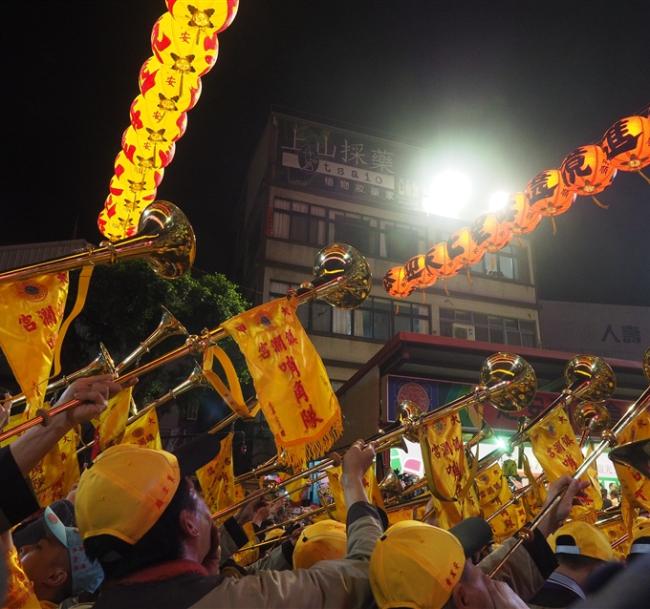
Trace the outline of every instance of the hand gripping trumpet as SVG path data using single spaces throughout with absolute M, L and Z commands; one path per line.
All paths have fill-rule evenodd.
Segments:
M 357 306 L 369 295 L 371 286 L 371 275 L 367 260 L 354 248 L 344 244 L 334 244 L 318 251 L 314 267 L 315 276 L 311 282 L 304 284 L 297 290 L 288 296 L 300 305 L 315 299 L 321 299 L 335 306 L 350 308 Z M 228 336 L 222 325 L 198 335 L 189 335 L 184 344 L 137 368 L 116 378 L 116 382 L 126 382 L 150 372 L 166 364 L 188 355 L 197 355 Z M 0 434 L 0 442 L 40 424 L 46 424 L 50 418 L 81 404 L 79 400 L 74 399 L 54 407 L 47 412 L 41 411 L 39 415 L 7 430 Z M 233 414 L 223 420 L 223 426 L 235 420 L 238 416 Z

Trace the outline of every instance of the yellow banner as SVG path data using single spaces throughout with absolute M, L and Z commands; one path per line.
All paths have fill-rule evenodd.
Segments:
M 158 417 L 155 408 L 127 426 L 120 444 L 136 444 L 148 448 L 158 450 L 162 450 L 162 444 L 159 431 Z
M 78 480 L 80 476 L 79 464 L 76 453 L 78 438 L 76 431 L 72 429 L 57 443 L 29 474 L 32 487 L 41 507 L 46 507 L 55 501 L 65 498 L 72 487 Z
M 274 436 L 278 452 L 284 451 L 289 465 L 295 468 L 304 468 L 307 460 L 320 458 L 342 434 L 342 419 L 338 401 L 331 387 L 324 365 L 302 327 L 295 313 L 295 304 L 284 298 L 260 306 L 225 322 L 223 326 L 238 344 L 246 359 L 264 415 Z
M 449 525 L 452 526 L 465 518 L 478 515 L 480 510 L 476 492 L 473 486 L 473 477 L 468 467 L 462 437 L 462 427 L 459 415 L 455 413 L 420 429 L 420 444 L 422 448 L 424 466 L 429 489 L 440 502 L 441 510 Z
M 208 464 L 197 470 L 196 474 L 205 501 L 212 513 L 228 507 L 235 502 L 235 487 L 232 454 L 232 447 L 234 432 L 230 432 L 221 442 L 219 452 Z
M 551 483 L 565 474 L 572 475 L 584 461 L 579 445 L 564 408 L 559 406 L 547 419 L 533 428 L 530 435 L 533 451 L 546 475 L 547 480 Z M 593 465 L 584 479 L 588 479 L 590 484 L 577 498 L 581 503 L 573 507 L 571 511 L 571 517 L 575 519 L 588 520 L 594 520 L 596 511 L 602 509 L 602 497 L 595 467 Z
M 341 481 L 342 477 L 342 466 L 335 466 L 327 469 L 327 474 L 329 486 L 329 491 L 335 503 L 332 518 L 341 522 L 346 523 L 347 513 L 347 506 L 345 501 L 343 489 Z M 362 482 L 370 503 L 384 509 L 383 498 L 377 482 L 373 465 L 364 474 Z
M 123 437 L 126 429 L 132 395 L 132 387 L 123 390 L 109 400 L 107 408 L 100 414 L 96 428 L 100 452 L 113 445 L 121 443 Z
M 626 465 L 619 464 L 615 464 L 615 468 L 620 482 L 622 495 L 628 500 L 632 508 L 639 508 L 645 511 L 650 511 L 650 480 L 644 476 L 636 469 Z M 646 410 L 639 416 L 619 434 L 618 441 L 618 445 L 622 444 L 646 439 L 650 438 L 650 413 Z
M 7 570 L 7 591 L 6 598 L 3 605 L 3 609 L 41 609 L 41 605 L 34 592 L 32 583 L 28 578 L 23 569 L 16 550 L 12 543 L 6 560 Z
M 42 407 L 57 344 L 58 334 L 64 312 L 69 283 L 68 274 L 64 273 L 44 275 L 20 282 L 9 283 L 0 285 L 0 346 L 22 391 L 26 396 L 29 406 L 26 410 L 26 416 L 32 417 L 38 408 Z

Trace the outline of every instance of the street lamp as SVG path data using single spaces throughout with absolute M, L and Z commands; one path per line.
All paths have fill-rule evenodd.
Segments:
M 442 172 L 435 176 L 431 181 L 428 188 L 425 192 L 422 201 L 422 206 L 425 212 L 431 214 L 454 218 L 458 218 L 460 210 L 463 208 L 469 199 L 471 192 L 471 184 L 469 178 L 464 174 L 455 170 L 450 169 Z
M 500 190 L 493 193 L 490 197 L 488 201 L 488 208 L 489 212 L 497 212 L 505 207 L 509 199 L 510 193 L 506 191 Z

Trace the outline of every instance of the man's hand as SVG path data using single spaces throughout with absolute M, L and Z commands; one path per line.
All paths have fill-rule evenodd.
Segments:
M 591 483 L 587 481 L 573 479 L 568 475 L 563 475 L 548 486 L 547 497 L 542 508 L 543 509 L 554 501 L 557 496 L 564 493 L 562 497 L 550 511 L 546 518 L 539 525 L 540 532 L 546 537 L 551 534 L 561 526 L 564 520 L 568 517 L 574 502 L 575 497 Z
M 344 478 L 353 479 L 362 479 L 365 473 L 371 465 L 375 456 L 374 446 L 371 444 L 365 444 L 363 440 L 356 440 L 346 452 L 343 459 L 343 472 Z
M 11 398 L 11 394 L 5 393 L 0 402 L 0 431 L 2 431 L 8 422 L 11 412 L 11 407 L 12 403 Z
M 500 581 L 496 581 L 486 578 L 486 586 L 492 601 L 492 607 L 495 609 L 528 609 L 528 607 L 524 601 L 513 591 L 507 583 Z
M 265 508 L 268 502 L 265 499 L 260 497 L 245 504 L 239 512 L 235 516 L 235 520 L 241 525 L 251 521 L 255 522 L 256 518 L 256 512 Z
M 123 389 L 134 384 L 136 379 L 129 383 L 121 384 L 115 382 L 111 374 L 104 374 L 78 379 L 68 386 L 55 405 L 61 404 L 74 399 L 80 400 L 82 404 L 67 411 L 66 416 L 68 425 L 77 425 L 88 421 L 99 416 L 106 407 L 109 399 L 116 395 Z

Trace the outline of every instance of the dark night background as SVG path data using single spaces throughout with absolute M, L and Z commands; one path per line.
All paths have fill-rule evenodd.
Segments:
M 473 179 L 474 190 L 485 196 L 504 185 L 520 190 L 537 171 L 559 166 L 564 156 L 579 145 L 595 142 L 616 119 L 637 112 L 650 101 L 650 6 L 643 0 L 613 3 L 598 0 L 461 2 L 425 0 L 328 0 L 242 0 L 234 24 L 220 36 L 220 54 L 216 66 L 203 80 L 203 95 L 189 115 L 187 134 L 177 144 L 176 158 L 167 170 L 157 196 L 179 203 L 198 232 L 198 268 L 230 274 L 233 222 L 247 164 L 272 106 L 428 148 L 436 159 L 448 156 Z M 97 243 L 96 217 L 103 204 L 131 101 L 137 94 L 137 71 L 151 53 L 149 37 L 153 23 L 166 9 L 164 0 L 53 0 L 3 5 L 2 46 L 5 108 L 3 124 L 4 157 L 1 244 L 68 239 L 76 235 Z M 540 298 L 650 305 L 650 187 L 637 175 L 619 173 L 613 185 L 598 197 L 611 208 L 603 211 L 583 197 L 559 221 L 555 238 L 547 221 L 532 234 Z

